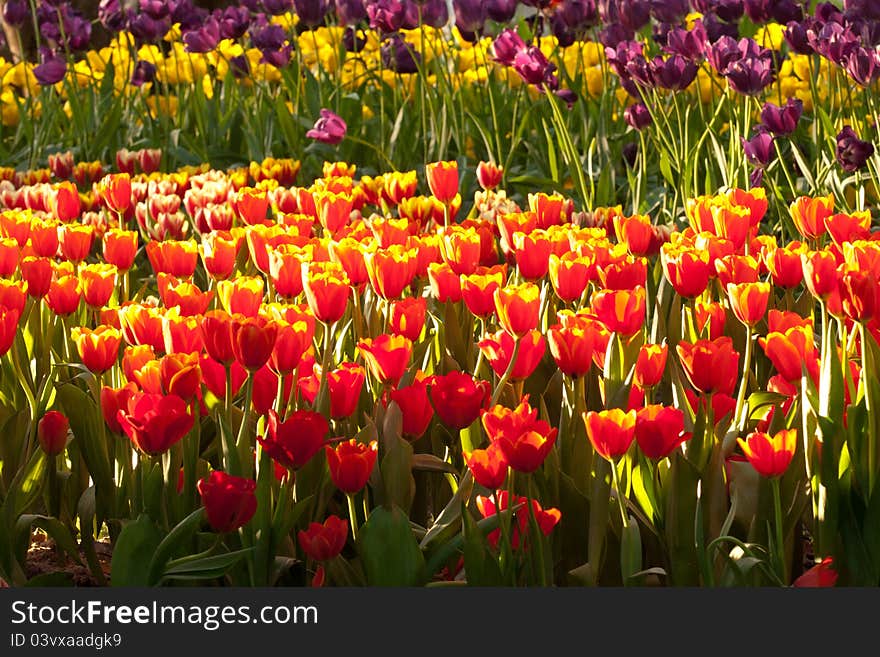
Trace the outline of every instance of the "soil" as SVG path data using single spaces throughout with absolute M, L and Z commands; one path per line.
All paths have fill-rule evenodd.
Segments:
M 64 573 L 69 575 L 72 585 L 79 587 L 99 586 L 98 582 L 88 567 L 85 555 L 80 548 L 80 557 L 82 564 L 77 563 L 55 545 L 54 541 L 41 532 L 33 532 L 31 544 L 27 554 L 25 572 L 28 579 L 41 575 L 56 573 Z M 111 555 L 111 550 L 109 542 L 100 541 L 95 543 L 95 548 L 100 566 L 105 575 L 109 580 Z

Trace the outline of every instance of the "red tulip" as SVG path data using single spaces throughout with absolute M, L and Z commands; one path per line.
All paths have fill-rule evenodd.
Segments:
M 390 390 L 390 397 L 400 408 L 402 416 L 402 430 L 403 436 L 413 440 L 420 438 L 426 431 L 434 415 L 434 411 L 428 396 L 428 387 L 432 379 L 419 370 L 410 385 Z
M 214 531 L 220 533 L 232 532 L 247 524 L 255 514 L 257 508 L 256 481 L 231 475 L 219 470 L 214 470 L 207 476 L 199 480 L 197 487 L 206 511 L 208 522 Z
M 453 161 L 442 161 L 440 162 L 430 163 L 426 165 L 425 173 L 431 193 L 441 202 L 446 203 L 454 199 L 458 191 L 459 184 L 458 175 L 459 175 L 457 162 Z
M 620 409 L 613 409 L 597 412 L 591 411 L 583 414 L 583 418 L 586 428 L 588 437 L 596 452 L 606 460 L 613 461 L 623 456 L 628 450 L 635 436 L 636 411 L 632 410 L 627 412 Z
M 10 309 L 4 306 L 0 305 L 0 358 L 4 355 L 11 349 L 18 331 L 18 323 L 20 316 L 20 312 L 15 309 Z
M 306 530 L 300 530 L 297 535 L 299 544 L 303 551 L 315 561 L 322 562 L 331 560 L 341 552 L 345 545 L 349 527 L 348 521 L 331 514 L 323 523 L 311 522 Z
M 306 465 L 324 444 L 329 432 L 329 424 L 323 415 L 309 410 L 298 410 L 282 421 L 273 408 L 268 413 L 267 430 L 266 435 L 256 437 L 263 449 L 277 462 L 291 470 L 296 470 Z
M 273 352 L 277 334 L 277 328 L 275 323 L 262 317 L 250 317 L 243 319 L 233 318 L 231 322 L 232 348 L 235 359 L 243 368 L 252 373 L 263 367 L 268 361 Z
M 92 372 L 98 375 L 102 374 L 116 364 L 122 337 L 120 331 L 110 326 L 100 325 L 93 331 L 86 327 L 74 327 L 71 331 L 71 338 L 75 342 L 80 358 L 85 366 Z
M 117 419 L 123 431 L 140 451 L 150 455 L 157 455 L 166 451 L 185 436 L 194 425 L 194 417 L 189 414 L 186 402 L 179 396 L 144 393 L 139 392 L 132 395 L 129 399 L 126 407 L 118 411 Z
M 737 441 L 746 457 L 759 474 L 768 478 L 778 477 L 785 473 L 793 457 L 797 444 L 797 429 L 792 429 L 778 431 L 774 436 L 759 432 L 753 432 L 744 440 L 738 437 Z
M 355 438 L 340 443 L 334 448 L 327 445 L 325 449 L 331 478 L 336 486 L 345 493 L 352 494 L 357 492 L 364 488 L 374 468 L 378 453 L 378 441 L 372 441 L 368 444 L 360 443 Z
M 69 421 L 67 417 L 59 411 L 52 410 L 46 412 L 41 418 L 38 424 L 37 431 L 37 435 L 40 446 L 47 455 L 51 456 L 55 456 L 61 453 L 64 449 L 67 443 L 69 428 Z M 48 467 L 55 467 L 53 464 Z
M 615 332 L 626 338 L 632 336 L 643 327 L 645 320 L 646 301 L 644 288 L 639 286 L 631 290 L 600 290 L 593 295 L 591 302 L 592 310 L 598 318 L 610 331 Z
M 641 346 L 636 362 L 633 379 L 633 383 L 640 388 L 645 389 L 649 389 L 659 384 L 662 378 L 664 371 L 668 353 L 668 348 L 665 343 L 661 345 L 651 344 L 645 344 Z
M 495 307 L 499 322 L 506 332 L 519 338 L 537 327 L 539 318 L 540 300 L 540 288 L 535 284 L 527 282 L 519 285 L 507 285 L 496 290 L 494 294 Z
M 637 411 L 635 426 L 635 438 L 642 452 L 650 459 L 657 460 L 668 457 L 679 445 L 691 438 L 692 434 L 684 432 L 684 414 L 681 409 L 659 405 L 649 405 Z
M 676 349 L 686 376 L 695 389 L 705 394 L 720 393 L 729 394 L 733 391 L 739 378 L 738 364 L 740 355 L 733 348 L 732 338 L 725 336 L 712 340 L 699 340 L 695 343 L 679 342 Z
M 491 394 L 491 386 L 488 381 L 476 380 L 469 375 L 459 371 L 452 371 L 445 375 L 436 375 L 429 386 L 429 395 L 435 411 L 443 423 L 453 429 L 459 430 L 469 426 L 478 418 L 488 402 Z
M 503 452 L 499 444 L 494 442 L 485 449 L 480 449 L 464 453 L 464 459 L 472 473 L 475 481 L 480 485 L 494 491 L 502 486 L 507 477 L 508 465 Z
M 405 372 L 409 363 L 412 351 L 412 344 L 410 340 L 402 336 L 383 334 L 374 339 L 365 338 L 358 343 L 358 351 L 363 356 L 367 366 L 374 378 L 385 385 L 396 386 L 398 382 Z

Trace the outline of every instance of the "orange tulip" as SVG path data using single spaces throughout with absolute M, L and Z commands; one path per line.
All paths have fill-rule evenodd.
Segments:
M 340 264 L 326 262 L 311 262 L 302 264 L 303 287 L 309 307 L 317 319 L 328 324 L 338 321 L 345 314 L 348 298 L 350 293 L 349 280 Z
M 480 237 L 475 228 L 463 229 L 457 225 L 441 232 L 440 246 L 443 259 L 457 275 L 469 275 L 474 273 L 479 265 L 481 250 L 481 242 Z
M 78 217 L 80 213 L 81 203 L 79 194 L 75 185 L 69 181 L 65 181 L 58 184 L 50 197 L 50 208 L 55 218 L 64 223 L 69 222 Z
M 528 233 L 518 232 L 513 234 L 514 255 L 519 272 L 524 279 L 532 281 L 537 281 L 543 278 L 548 272 L 551 249 L 551 243 L 545 230 L 537 229 Z
M 225 310 L 231 314 L 239 314 L 249 317 L 256 317 L 259 313 L 263 301 L 264 291 L 264 279 L 259 276 L 239 276 L 232 280 L 225 280 L 217 282 L 217 291 L 218 297 Z
M 347 194 L 336 194 L 332 192 L 318 192 L 313 194 L 318 220 L 327 232 L 331 236 L 339 233 L 349 222 L 353 204 L 351 196 Z
M 103 248 L 103 255 L 104 259 L 107 263 L 115 265 L 119 271 L 124 272 L 130 269 L 136 256 L 138 240 L 138 235 L 135 231 L 131 231 L 119 229 L 110 229 L 104 235 L 102 240 Z
M 844 313 L 855 322 L 864 322 L 875 317 L 880 309 L 880 284 L 875 274 L 870 271 L 853 267 L 847 267 L 842 274 L 839 287 L 842 306 Z
M 471 275 L 461 275 L 460 280 L 462 298 L 469 311 L 477 317 L 485 318 L 494 312 L 494 292 L 504 284 L 506 277 L 506 265 L 501 265 L 486 269 L 479 269 Z
M 404 289 L 411 284 L 416 274 L 417 258 L 418 254 L 415 250 L 395 245 L 388 248 L 365 254 L 364 259 L 370 283 L 376 293 L 386 300 L 400 297 Z
M 826 197 L 813 198 L 805 196 L 800 197 L 790 204 L 789 211 L 796 228 L 804 238 L 815 240 L 826 232 L 826 219 L 834 213 L 834 196 L 830 194 Z
M 521 381 L 527 379 L 534 371 L 542 359 L 546 350 L 546 340 L 539 331 L 534 330 L 525 334 L 520 341 L 520 349 L 510 377 L 511 381 Z M 479 341 L 478 346 L 497 375 L 501 377 L 507 369 L 512 358 L 515 345 L 514 338 L 504 330 L 500 330 Z
M 793 457 L 797 444 L 797 429 L 792 429 L 782 430 L 771 436 L 762 432 L 753 432 L 745 440 L 738 438 L 738 443 L 749 462 L 760 475 L 769 478 L 779 477 L 785 473 Z
M 729 283 L 726 289 L 732 310 L 739 321 L 748 326 L 752 327 L 765 316 L 771 288 L 770 282 L 752 282 L 739 284 Z
M 19 314 L 23 313 L 25 305 L 27 301 L 27 283 L 20 281 L 15 281 L 0 279 L 0 305 L 10 309 L 15 309 Z
M 453 200 L 458 193 L 459 181 L 459 176 L 458 165 L 456 161 L 439 161 L 441 162 L 430 163 L 426 165 L 425 172 L 428 184 L 432 194 L 442 203 L 447 203 Z
M 501 487 L 506 479 L 509 465 L 499 444 L 494 442 L 485 449 L 479 449 L 463 454 L 466 464 L 471 471 L 476 482 L 480 485 L 493 491 Z
M 857 211 L 850 214 L 834 214 L 825 218 L 825 225 L 835 245 L 840 249 L 844 243 L 867 239 L 870 235 L 871 215 L 870 211 Z
M 231 321 L 232 350 L 236 361 L 246 370 L 252 373 L 257 371 L 265 365 L 272 354 L 277 335 L 277 327 L 273 321 L 258 316 L 241 319 L 233 317 Z
M 172 353 L 163 357 L 160 362 L 160 375 L 165 393 L 178 396 L 188 402 L 192 402 L 199 392 L 201 383 L 201 370 L 199 364 L 199 355 L 195 353 Z
M 679 342 L 676 349 L 683 368 L 688 379 L 695 389 L 705 394 L 722 393 L 731 395 L 739 378 L 738 364 L 740 355 L 735 351 L 730 337 L 725 336 L 712 340 L 699 340 L 695 343 Z
M 71 314 L 78 309 L 81 297 L 81 287 L 79 278 L 74 275 L 64 275 L 52 281 L 47 294 L 45 298 L 48 306 L 56 315 L 66 316 Z
M 710 340 L 712 340 L 723 335 L 726 321 L 726 313 L 725 308 L 720 302 L 706 302 L 696 301 L 694 307 L 694 311 L 696 322 L 698 332 Z
M 99 375 L 110 369 L 116 363 L 122 338 L 120 331 L 110 326 L 100 325 L 93 331 L 86 327 L 74 327 L 71 331 L 71 337 L 75 343 L 81 360 L 88 369 L 95 374 Z
M 785 288 L 794 288 L 802 282 L 804 277 L 801 258 L 801 254 L 806 252 L 806 245 L 799 242 L 793 242 L 787 246 L 770 249 L 765 255 L 764 259 L 767 267 L 770 272 L 774 285 Z
M 622 215 L 614 214 L 613 222 L 615 234 L 619 243 L 624 244 L 631 255 L 638 257 L 649 255 L 654 239 L 654 232 L 650 217 L 638 214 L 628 217 Z
M 64 258 L 73 263 L 79 263 L 88 256 L 92 246 L 95 232 L 93 227 L 88 225 L 74 224 L 66 224 L 60 230 L 60 249 Z
M 346 237 L 338 241 L 330 241 L 329 246 L 329 253 L 332 261 L 340 264 L 348 277 L 351 286 L 360 289 L 369 281 L 364 255 L 367 249 L 357 239 Z
M 412 351 L 412 341 L 402 336 L 383 334 L 374 339 L 367 338 L 360 341 L 357 346 L 359 353 L 363 356 L 367 366 L 374 378 L 385 385 L 396 386 L 408 366 Z
M 627 411 L 620 409 L 612 409 L 596 412 L 592 411 L 583 413 L 582 417 L 585 424 L 588 437 L 596 453 L 609 461 L 613 461 L 621 457 L 627 452 L 635 437 L 635 426 L 637 415 L 635 410 Z
M 646 307 L 645 291 L 643 287 L 639 286 L 631 290 L 600 290 L 593 294 L 591 301 L 591 306 L 594 313 L 610 331 L 615 332 L 624 337 L 630 337 L 640 330 L 644 324 Z
M 82 287 L 83 297 L 89 307 L 98 309 L 108 304 L 115 288 L 117 270 L 114 265 L 100 263 L 81 266 L 79 272 Z
M 269 361 L 269 368 L 278 375 L 286 375 L 294 372 L 301 363 L 303 357 L 311 346 L 315 325 L 303 320 L 289 322 L 282 320 L 276 320 L 277 332 L 276 338 Z
M 502 180 L 504 171 L 502 167 L 492 162 L 480 161 L 477 166 L 476 173 L 477 180 L 482 189 L 488 191 L 493 190 L 499 186 Z
M 589 258 L 580 255 L 575 252 L 569 252 L 559 256 L 551 253 L 548 264 L 549 277 L 554 290 L 559 298 L 565 302 L 572 302 L 580 299 L 590 279 L 594 269 Z
M 661 246 L 661 257 L 665 275 L 678 294 L 685 297 L 693 298 L 699 295 L 706 289 L 711 269 L 709 255 L 706 251 L 699 251 L 685 245 L 674 246 L 671 242 Z
M 819 362 L 818 350 L 814 342 L 814 337 L 812 328 L 808 326 L 794 326 L 782 332 L 771 332 L 764 338 L 759 339 L 759 345 L 764 349 L 765 353 L 784 380 L 790 383 L 795 383 L 800 381 L 802 374 L 802 369 L 804 365 L 814 381 L 818 380 Z
M 229 200 L 229 204 L 241 221 L 247 225 L 252 225 L 261 224 L 267 221 L 266 215 L 269 208 L 269 199 L 264 191 L 246 187 L 231 195 Z
M 145 248 L 149 260 L 155 274 L 162 272 L 169 273 L 178 278 L 192 278 L 198 262 L 198 249 L 195 242 L 187 240 L 179 241 L 167 240 L 162 242 L 148 241 Z
M 439 302 L 444 303 L 448 301 L 455 303 L 462 299 L 462 289 L 460 277 L 456 274 L 449 265 L 444 262 L 434 262 L 429 265 L 427 270 L 432 296 Z
M 163 339 L 166 353 L 201 353 L 204 348 L 204 337 L 201 327 L 203 320 L 203 316 L 182 316 L 177 309 L 172 309 L 163 315 Z
M 659 405 L 650 405 L 638 410 L 635 423 L 635 437 L 641 451 L 649 458 L 655 460 L 666 458 L 680 445 L 691 438 L 693 435 L 684 431 L 684 414 L 681 409 Z
M 510 285 L 497 289 L 494 294 L 495 310 L 502 328 L 512 335 L 520 338 L 537 327 L 539 319 L 540 301 L 540 288 L 535 284 L 527 282 L 517 285 Z
M 129 173 L 122 173 L 118 174 L 110 174 L 106 176 L 98 183 L 97 190 L 105 206 L 112 211 L 118 214 L 122 214 L 130 207 L 132 200 L 132 194 L 131 179 Z
M 801 253 L 801 260 L 805 285 L 814 297 L 821 300 L 827 300 L 838 288 L 838 263 L 834 254 L 828 251 L 815 251 L 808 253 Z
M 598 321 L 592 322 L 585 321 L 573 323 L 569 325 L 559 324 L 549 327 L 547 335 L 551 354 L 559 369 L 566 375 L 573 378 L 581 377 L 589 373 L 597 350 L 604 350 L 607 346 L 609 335 L 604 332 L 604 327 L 600 327 Z
M 203 235 L 199 251 L 207 274 L 215 280 L 223 280 L 229 277 L 234 270 L 240 242 L 238 238 L 227 232 L 217 231 Z
M 425 324 L 427 309 L 427 298 L 419 296 L 420 297 L 407 297 L 392 302 L 389 323 L 389 331 L 395 335 L 403 336 L 413 342 L 418 341 Z
M 44 221 L 35 218 L 31 223 L 30 244 L 35 255 L 43 257 L 50 257 L 54 258 L 58 252 L 60 243 L 58 222 L 54 220 Z M 17 246 L 17 242 L 12 238 L 5 238 L 7 239 Z
M 15 309 L 10 309 L 0 304 L 0 358 L 10 350 L 18 332 L 18 323 L 20 316 L 20 312 Z
M 657 385 L 661 381 L 664 371 L 668 353 L 668 348 L 665 343 L 661 345 L 653 344 L 644 344 L 640 349 L 636 362 L 633 379 L 633 383 L 640 388 L 645 389 L 650 389 Z
M 745 256 L 733 254 L 715 260 L 714 265 L 716 273 L 723 288 L 726 288 L 728 284 L 732 283 L 737 284 L 750 283 L 754 283 L 758 281 L 759 269 L 759 264 L 757 260 L 751 256 Z

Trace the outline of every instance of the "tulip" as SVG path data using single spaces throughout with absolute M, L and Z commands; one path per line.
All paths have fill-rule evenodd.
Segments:
M 482 409 L 486 407 L 491 393 L 491 386 L 488 381 L 476 380 L 471 376 L 459 371 L 452 371 L 445 375 L 436 375 L 431 382 L 428 389 L 430 398 L 435 411 L 443 423 L 452 429 L 459 430 L 469 426 L 479 417 Z
M 496 290 L 494 294 L 495 308 L 500 324 L 505 331 L 519 338 L 537 327 L 539 318 L 540 300 L 540 288 L 535 284 L 527 282 L 519 285 L 507 285 Z
M 115 365 L 117 360 L 122 337 L 120 331 L 110 326 L 100 325 L 93 331 L 85 327 L 74 327 L 71 331 L 71 337 L 76 345 L 81 361 L 93 374 L 100 375 Z
M 370 283 L 374 290 L 384 299 L 392 299 L 400 297 L 406 287 L 410 285 L 416 273 L 417 259 L 417 251 L 397 245 L 365 254 L 364 259 Z
M 446 204 L 453 200 L 458 192 L 459 184 L 458 175 L 459 177 L 458 164 L 454 161 L 441 161 L 426 165 L 425 173 L 429 187 L 433 196 L 443 203 Z
M 233 349 L 232 317 L 223 310 L 211 310 L 206 313 L 201 324 L 205 348 L 212 359 L 227 366 L 236 358 Z
M 502 167 L 493 163 L 481 161 L 477 166 L 476 173 L 477 180 L 482 189 L 488 191 L 493 190 L 499 186 L 502 180 L 504 171 Z
M 365 370 L 361 366 L 354 363 L 341 363 L 338 368 L 329 372 L 328 377 L 328 391 L 330 399 L 330 415 L 334 418 L 344 418 L 349 417 L 355 413 L 365 380 Z
M 240 241 L 230 234 L 216 231 L 203 235 L 199 251 L 207 274 L 216 281 L 227 279 L 231 275 L 235 267 Z
M 106 175 L 100 182 L 97 187 L 98 192 L 106 207 L 121 216 L 130 206 L 132 201 L 132 194 L 131 179 L 128 173 Z
M 873 155 L 875 150 L 874 146 L 871 142 L 860 140 L 852 128 L 846 125 L 837 136 L 836 141 L 836 149 L 835 153 L 837 161 L 843 170 L 850 173 L 862 168 Z
M 412 351 L 412 341 L 402 336 L 383 334 L 374 339 L 365 338 L 358 343 L 358 351 L 363 356 L 368 368 L 375 379 L 384 385 L 396 386 L 408 366 Z
M 573 378 L 579 378 L 589 373 L 592 365 L 594 354 L 602 343 L 607 344 L 607 336 L 602 336 L 596 323 L 582 322 L 572 326 L 556 325 L 548 329 L 548 340 L 551 354 L 559 369 L 566 375 Z
M 499 443 L 493 442 L 485 449 L 480 449 L 464 453 L 464 459 L 474 478 L 477 483 L 493 491 L 501 487 L 506 479 L 509 465 L 505 458 Z
M 790 214 L 799 233 L 806 239 L 815 240 L 826 232 L 825 220 L 834 213 L 834 196 L 830 194 L 826 197 L 813 198 L 802 196 L 792 202 L 789 208 Z
M 555 508 L 543 509 L 537 500 L 531 499 L 531 509 L 529 509 L 528 498 L 517 496 L 513 500 L 513 506 L 520 507 L 515 513 L 516 521 L 513 525 L 513 531 L 510 539 L 511 547 L 515 550 L 526 547 L 527 543 L 524 539 L 528 534 L 530 526 L 530 520 L 533 516 L 536 523 L 542 534 L 549 535 L 561 518 L 561 512 Z M 507 510 L 510 506 L 510 496 L 507 490 L 496 491 L 497 509 L 493 499 L 481 496 L 476 497 L 477 507 L 483 517 L 488 518 Z M 486 536 L 490 545 L 496 547 L 501 534 L 501 529 L 495 529 Z
M 89 307 L 93 309 L 99 309 L 108 303 L 115 289 L 117 269 L 114 265 L 98 263 L 98 264 L 81 266 L 79 272 L 82 288 L 83 297 Z
M 117 411 L 117 420 L 122 430 L 139 450 L 149 455 L 160 455 L 181 440 L 193 427 L 194 419 L 188 412 L 186 402 L 178 396 L 137 392 L 130 397 L 126 406 Z
M 585 424 L 589 440 L 597 453 L 608 461 L 613 461 L 623 456 L 628 450 L 635 436 L 635 426 L 637 415 L 635 410 L 626 412 L 620 409 L 612 409 L 597 412 L 593 411 L 583 413 L 583 420 Z
M 639 286 L 631 290 L 601 290 L 594 293 L 591 302 L 592 310 L 598 318 L 610 331 L 615 332 L 626 338 L 632 336 L 643 327 L 645 320 L 646 301 L 644 288 Z
M 53 457 L 63 452 L 67 442 L 70 427 L 68 418 L 59 411 L 52 410 L 46 412 L 40 419 L 37 428 L 37 436 L 39 444 L 43 450 L 48 456 Z M 55 468 L 54 463 L 48 467 Z
M 49 291 L 52 283 L 53 275 L 53 271 L 52 260 L 48 258 L 27 256 L 21 259 L 19 266 L 22 278 L 27 283 L 27 294 L 36 299 L 44 297 Z
M 667 345 L 665 343 L 661 345 L 653 344 L 645 344 L 641 346 L 637 358 L 633 378 L 633 383 L 641 389 L 651 389 L 660 383 L 664 372 L 668 351 Z
M 695 343 L 679 342 L 676 349 L 686 376 L 695 389 L 705 394 L 722 393 L 730 395 L 735 387 L 739 374 L 738 370 L 739 354 L 734 350 L 731 338 L 725 336 L 712 340 L 699 340 Z
M 402 416 L 402 435 L 412 440 L 420 438 L 426 431 L 434 415 L 434 411 L 428 396 L 428 387 L 433 379 L 418 370 L 412 383 L 407 386 L 391 390 L 390 399 L 396 403 L 400 409 Z
M 753 432 L 744 440 L 738 437 L 737 441 L 749 462 L 760 475 L 769 478 L 779 477 L 784 474 L 792 459 L 797 445 L 797 429 L 792 429 L 778 431 L 774 436 L 759 432 Z
M 118 418 L 118 410 L 127 408 L 129 399 L 139 391 L 135 383 L 127 383 L 126 385 L 115 389 L 108 386 L 103 386 L 100 395 L 100 403 L 103 419 L 112 432 L 118 434 L 122 434 L 123 430 Z
M 661 248 L 661 259 L 663 263 L 664 272 L 675 290 L 679 295 L 690 298 L 698 296 L 706 289 L 710 273 L 709 258 L 708 254 L 685 246 L 675 246 L 671 244 L 664 244 Z
M 552 427 L 544 420 L 538 420 L 536 411 L 529 408 L 527 400 L 523 400 L 517 409 L 511 410 L 496 405 L 492 410 L 483 413 L 483 423 L 491 442 L 499 446 L 505 459 L 512 469 L 518 472 L 531 473 L 541 466 L 555 443 L 558 430 Z
M 315 329 L 313 321 L 299 320 L 292 323 L 282 320 L 276 320 L 276 339 L 269 360 L 269 368 L 278 375 L 286 375 L 295 371 L 300 364 L 303 357 L 311 346 Z
M 298 410 L 282 421 L 274 409 L 269 409 L 265 435 L 256 437 L 264 451 L 277 462 L 290 470 L 296 470 L 307 464 L 322 448 L 329 433 L 329 424 L 323 415 L 309 410 Z
M 349 280 L 340 264 L 310 262 L 302 264 L 303 287 L 309 307 L 316 318 L 329 325 L 341 319 L 345 312 L 350 291 Z
M 341 142 L 345 136 L 347 129 L 347 124 L 341 117 L 326 108 L 320 109 L 320 117 L 315 123 L 313 127 L 306 133 L 306 137 L 331 145 L 335 145 Z
M 374 468 L 378 453 L 378 443 L 374 440 L 367 444 L 361 443 L 354 439 L 338 443 L 335 447 L 325 446 L 326 455 L 332 481 L 337 488 L 348 494 L 354 494 L 364 488 Z
M 18 331 L 18 323 L 20 316 L 20 311 L 0 305 L 0 358 L 4 355 L 11 349 Z
M 637 411 L 635 423 L 635 438 L 640 449 L 649 458 L 653 460 L 659 460 L 667 457 L 684 442 L 690 439 L 693 435 L 684 431 L 684 414 L 681 409 L 659 405 L 649 405 Z
M 162 242 L 148 241 L 145 247 L 148 259 L 155 273 L 165 272 L 181 279 L 187 279 L 193 277 L 198 261 L 198 248 L 195 242 L 187 240 L 167 240 Z
M 775 286 L 791 289 L 796 287 L 802 282 L 804 277 L 801 259 L 801 254 L 806 252 L 806 246 L 797 241 L 784 247 L 774 248 L 766 253 L 764 259 Z
M 516 232 L 513 236 L 514 255 L 519 272 L 524 280 L 537 281 L 543 278 L 548 273 L 551 245 L 546 232 L 539 228 L 529 233 Z
M 252 373 L 263 367 L 272 355 L 277 335 L 277 327 L 275 323 L 262 317 L 248 317 L 243 319 L 233 318 L 231 323 L 232 350 L 235 360 L 246 370 Z
M 460 278 L 452 269 L 448 264 L 433 262 L 428 267 L 428 275 L 432 296 L 438 301 L 442 303 L 449 302 L 456 303 L 462 299 L 462 289 Z
M 94 239 L 95 232 L 92 226 L 73 224 L 63 225 L 60 231 L 60 249 L 63 256 L 66 260 L 75 263 L 79 263 L 89 255 Z
M 299 544 L 302 550 L 315 561 L 322 562 L 328 561 L 336 557 L 343 549 L 347 539 L 349 524 L 347 520 L 331 514 L 323 523 L 311 522 L 306 530 L 300 530 L 297 535 Z
M 764 338 L 759 338 L 759 345 L 764 349 L 765 353 L 784 380 L 790 383 L 796 383 L 800 381 L 804 366 L 814 381 L 818 381 L 819 365 L 818 350 L 814 343 L 813 331 L 811 327 L 796 326 L 787 329 L 783 332 L 771 332 Z
M 498 266 L 487 269 L 478 270 L 471 275 L 460 275 L 461 297 L 470 312 L 477 317 L 484 318 L 494 312 L 494 293 L 505 281 L 506 275 L 505 266 Z
M 513 369 L 509 377 L 510 381 L 521 381 L 526 379 L 534 372 L 544 355 L 546 348 L 546 340 L 538 330 L 532 330 L 520 339 L 520 346 Z M 488 335 L 478 343 L 478 347 L 489 362 L 496 374 L 500 377 L 507 371 L 515 349 L 515 339 L 505 331 L 501 330 Z
M 838 290 L 839 277 L 837 260 L 830 251 L 816 251 L 801 254 L 801 260 L 805 284 L 807 288 L 815 298 L 826 301 Z
M 208 523 L 216 533 L 232 532 L 246 525 L 253 517 L 257 508 L 256 481 L 231 475 L 219 470 L 213 470 L 209 475 L 199 480 L 197 487 L 206 511 Z
M 188 402 L 192 402 L 196 398 L 200 391 L 202 377 L 199 362 L 199 357 L 197 353 L 171 353 L 164 356 L 160 362 L 160 374 L 164 391 L 169 394 L 178 396 Z
M 239 314 L 249 317 L 257 316 L 263 301 L 264 293 L 264 282 L 262 277 L 256 276 L 240 276 L 233 280 L 227 280 L 219 281 L 217 285 L 217 294 L 225 310 L 231 314 Z
M 110 229 L 104 234 L 102 241 L 103 257 L 106 262 L 115 266 L 119 271 L 124 272 L 128 271 L 131 267 L 133 263 L 137 252 L 138 236 L 137 232 L 119 229 Z
M 738 320 L 747 326 L 752 327 L 765 316 L 771 288 L 770 283 L 762 282 L 741 283 L 743 284 L 728 283 L 726 288 L 731 307 Z
M 562 300 L 569 303 L 580 299 L 590 279 L 592 267 L 589 259 L 572 252 L 568 252 L 561 255 L 551 254 L 548 263 L 548 270 L 550 281 L 557 296 Z
M 448 231 L 443 231 L 440 243 L 443 260 L 448 264 L 457 275 L 466 276 L 475 273 L 480 262 L 481 248 L 481 238 L 474 227 L 464 229 L 457 226 Z

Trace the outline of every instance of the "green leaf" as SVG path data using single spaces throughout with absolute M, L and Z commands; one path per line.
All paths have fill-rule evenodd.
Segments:
M 400 408 L 394 401 L 387 407 L 383 423 L 383 446 L 386 451 L 381 463 L 382 480 L 385 487 L 385 503 L 398 506 L 405 512 L 409 512 L 415 493 L 415 481 L 412 474 L 413 450 L 411 444 L 402 438 L 402 416 Z
M 172 555 L 186 545 L 199 527 L 204 518 L 205 507 L 199 507 L 176 525 L 161 541 L 151 559 L 148 579 L 150 584 L 155 584 L 161 579 L 162 573 Z
M 502 574 L 498 562 L 491 552 L 485 537 L 478 527 L 470 512 L 462 504 L 461 515 L 463 523 L 464 543 L 464 563 L 468 586 L 498 586 L 503 583 Z
M 414 536 L 407 515 L 397 506 L 389 508 L 381 506 L 372 511 L 367 521 L 361 529 L 358 538 L 357 549 L 360 554 L 368 585 L 373 586 L 423 586 L 427 580 L 426 566 L 423 554 Z
M 665 150 L 661 150 L 659 161 L 659 165 L 660 171 L 667 183 L 672 187 L 677 187 L 672 173 L 670 160 L 668 154 Z
M 115 544 L 111 564 L 111 586 L 149 586 L 150 564 L 153 556 L 161 542 L 161 534 L 149 516 L 142 513 L 138 518 L 125 524 Z
M 642 570 L 642 545 L 638 523 L 634 517 L 629 516 L 629 522 L 623 529 L 621 537 L 620 553 L 621 563 L 621 574 L 624 585 L 628 585 L 637 584 L 636 577 L 636 573 Z
M 215 579 L 223 576 L 237 563 L 248 554 L 253 552 L 253 548 L 246 548 L 237 551 L 193 559 L 185 558 L 170 562 L 162 577 L 166 579 L 189 580 Z
M 448 539 L 457 531 L 461 516 L 461 502 L 469 500 L 473 489 L 474 482 L 472 473 L 469 468 L 459 483 L 459 488 L 421 540 L 420 547 L 425 550 L 436 541 L 443 539 Z

